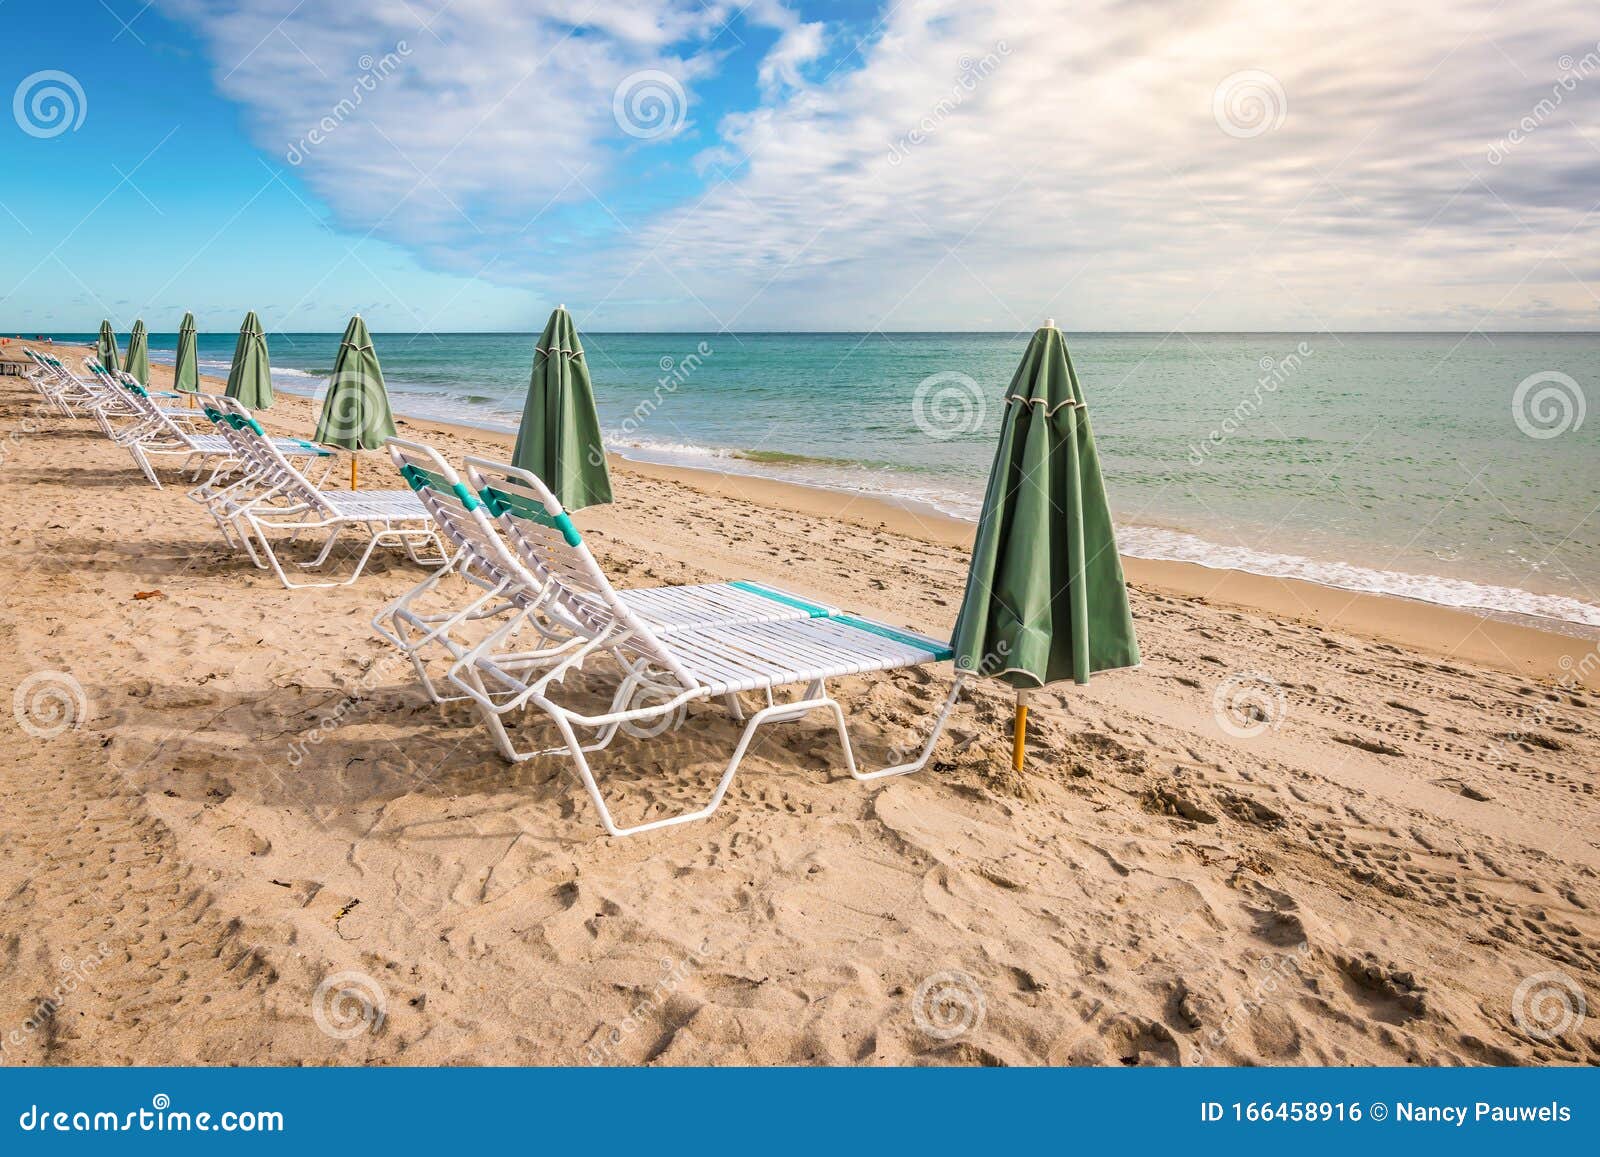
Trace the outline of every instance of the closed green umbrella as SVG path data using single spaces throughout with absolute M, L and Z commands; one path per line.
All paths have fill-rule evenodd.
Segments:
M 136 321 L 132 331 L 123 368 L 124 372 L 132 376 L 142 385 L 149 387 L 148 335 L 142 319 Z
M 1020 771 L 1026 712 L 1021 693 L 1065 679 L 1087 684 L 1092 673 L 1138 665 L 1140 657 L 1087 408 L 1062 335 L 1052 321 L 1035 333 L 1007 391 L 1001 431 L 976 536 L 968 582 L 952 640 L 957 670 L 998 678 L 1019 691 L 1013 765 Z
M 199 391 L 199 376 L 197 362 L 197 335 L 196 324 L 192 312 L 186 312 L 181 322 L 178 337 L 174 370 L 174 390 L 192 395 L 189 404 L 194 405 L 193 395 Z
M 97 359 L 108 372 L 114 371 L 118 363 L 118 351 L 115 335 L 109 320 L 103 320 L 100 328 L 97 346 Z
M 532 375 L 512 462 L 538 476 L 569 511 L 613 500 L 590 377 L 578 335 L 569 313 L 561 305 L 553 312 L 536 346 Z
M 369 332 L 362 318 L 358 314 L 351 319 L 343 336 L 314 436 L 315 441 L 354 452 L 380 448 L 396 431 L 381 369 Z M 357 488 L 357 462 L 351 457 L 351 489 Z
M 240 330 L 226 388 L 226 395 L 238 401 L 252 411 L 270 408 L 274 400 L 266 339 L 256 313 L 250 310 L 246 316 Z

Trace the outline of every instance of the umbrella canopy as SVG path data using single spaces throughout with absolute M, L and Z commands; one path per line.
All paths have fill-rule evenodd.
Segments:
M 352 318 L 344 333 L 314 436 L 316 442 L 352 451 L 375 449 L 382 446 L 396 431 L 381 369 L 369 332 L 362 318 L 358 315 Z
M 272 405 L 273 397 L 267 343 L 256 313 L 250 310 L 246 315 L 239 334 L 225 393 L 251 410 L 267 409 Z
M 1036 332 L 1006 394 L 1006 408 L 976 536 L 969 578 L 953 639 L 957 670 L 995 677 L 1022 691 L 1069 678 L 1085 684 L 1093 672 L 1138 665 L 1140 658 L 1088 412 L 1061 333 L 1051 323 Z
M 512 462 L 538 476 L 569 511 L 613 500 L 589 373 L 573 321 L 563 306 L 555 309 L 536 346 L 532 375 Z
M 187 393 L 197 393 L 199 389 L 199 377 L 197 363 L 197 330 L 192 312 L 186 312 L 179 328 L 174 371 L 174 390 Z
M 97 346 L 96 358 L 105 369 L 110 371 L 115 369 L 119 361 L 116 339 L 111 324 L 108 320 L 103 320 L 100 328 Z
M 149 387 L 148 334 L 142 319 L 136 321 L 131 334 L 123 368 L 124 372 L 132 376 L 142 385 Z

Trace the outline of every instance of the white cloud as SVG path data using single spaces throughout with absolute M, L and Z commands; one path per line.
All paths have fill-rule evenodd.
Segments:
M 652 217 L 615 225 L 609 214 L 649 153 L 618 153 L 610 101 L 618 79 L 640 68 L 664 68 L 692 89 L 718 65 L 717 33 L 734 9 L 673 0 L 586 4 L 464 0 L 448 5 L 349 0 L 333 15 L 262 2 L 191 11 L 211 42 L 224 91 L 248 105 L 264 142 L 291 141 L 348 90 L 357 58 L 408 39 L 413 54 L 300 169 L 344 223 L 410 243 L 436 263 L 471 272 L 499 254 L 489 278 L 537 268 L 596 326 L 1027 328 L 1048 313 L 1074 329 L 1600 325 L 1588 215 L 1600 193 L 1600 66 L 1564 89 L 1561 80 L 1600 58 L 1591 0 L 1548 0 L 1534 9 L 1482 0 L 1327 4 L 1322 0 L 1083 0 L 1067 10 L 1048 0 L 902 0 L 830 76 L 806 78 L 834 33 L 773 2 L 753 4 L 742 18 L 780 32 L 758 69 L 762 104 L 714 125 L 697 115 L 709 188 Z M 589 205 L 600 226 L 577 237 L 548 229 L 550 204 Z M 1215 107 L 1220 83 L 1246 73 L 1243 102 Z M 563 34 L 586 11 L 581 35 Z M 429 33 L 417 21 L 442 10 Z

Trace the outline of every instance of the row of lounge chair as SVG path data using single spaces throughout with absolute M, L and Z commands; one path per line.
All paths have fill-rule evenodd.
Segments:
M 311 443 L 267 436 L 253 415 L 232 399 L 200 394 L 198 410 L 167 406 L 132 379 L 87 361 L 88 378 L 73 374 L 54 359 L 35 354 L 39 390 L 65 413 L 90 412 L 158 487 L 151 455 L 175 457 L 197 484 L 188 496 L 206 509 L 227 541 L 290 587 L 343 585 L 355 581 L 379 546 L 395 546 L 432 572 L 375 616 L 373 629 L 410 662 L 429 700 L 470 702 L 507 761 L 567 754 L 607 833 L 619 837 L 706 818 L 718 809 L 760 728 L 822 711 L 832 717 L 849 774 L 862 781 L 915 772 L 927 764 L 965 681 L 959 672 L 931 728 L 898 763 L 870 772 L 858 766 L 842 706 L 828 693 L 827 680 L 944 661 L 952 657 L 948 643 L 843 611 L 770 585 L 744 581 L 638 589 L 614 588 L 556 496 L 533 473 L 489 458 L 466 457 L 460 471 L 430 446 L 394 437 L 387 447 L 409 490 L 353 492 L 327 489 L 307 474 L 330 453 Z M 588 756 L 609 746 L 620 733 L 647 739 L 684 725 L 691 705 L 719 702 L 744 728 L 710 799 L 701 807 L 627 827 L 616 823 Z M 312 532 L 329 533 L 319 553 L 299 568 L 320 571 L 345 530 L 364 530 L 368 539 L 348 579 L 292 582 L 278 554 L 282 546 Z M 554 746 L 520 751 L 506 723 L 529 708 L 544 712 L 560 739 Z M 763 705 L 747 714 L 740 695 L 761 695 Z M 785 687 L 798 689 L 786 700 L 774 694 Z

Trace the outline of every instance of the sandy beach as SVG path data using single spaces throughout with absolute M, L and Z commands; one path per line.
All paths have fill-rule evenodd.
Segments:
M 1010 691 L 992 682 L 973 689 L 926 772 L 872 785 L 849 779 L 820 717 L 767 731 L 711 820 L 625 840 L 608 839 L 562 761 L 507 765 L 466 709 L 431 705 L 368 620 L 423 575 L 396 552 L 349 588 L 289 591 L 226 546 L 172 470 L 160 492 L 88 421 L 46 412 L 26 382 L 0 378 L 0 662 L 16 705 L 0 765 L 0 1064 L 1600 1064 L 1600 1018 L 1558 1023 L 1577 992 L 1600 998 L 1600 661 L 1591 642 L 1428 605 L 1179 564 L 1127 562 L 1144 666 L 1036 696 L 1027 773 L 1009 768 Z M 614 462 L 615 503 L 577 519 L 618 586 L 742 579 L 763 580 L 930 634 L 949 632 L 963 590 L 971 526 L 880 502 L 746 477 Z M 654 741 L 621 739 L 595 763 L 620 821 L 634 823 L 705 798 L 739 732 L 715 706 L 701 706 L 680 730 Z M 876 765 L 941 703 L 949 666 L 838 683 L 861 755 Z M 459 457 L 508 452 L 506 437 L 405 418 L 400 432 Z M 309 400 L 280 394 L 266 427 L 305 438 L 315 425 Z M 83 693 L 64 729 L 34 697 L 64 687 Z M 402 485 L 383 455 L 366 454 L 362 487 Z

